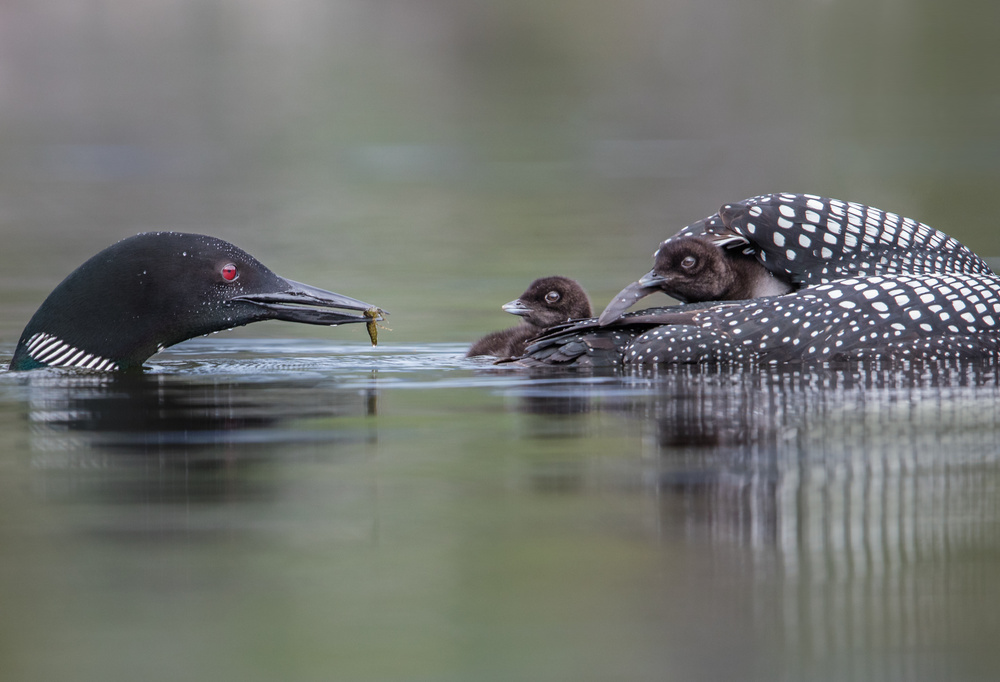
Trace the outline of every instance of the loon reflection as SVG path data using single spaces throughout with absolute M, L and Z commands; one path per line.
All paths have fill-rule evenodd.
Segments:
M 281 380 L 263 382 L 149 374 L 115 374 L 34 372 L 23 376 L 33 469 L 66 475 L 45 478 L 46 496 L 92 492 L 102 492 L 117 498 L 140 497 L 164 501 L 259 495 L 263 492 L 259 478 L 244 475 L 249 465 L 264 462 L 279 455 L 283 458 L 331 457 L 330 444 L 372 442 L 376 436 L 371 427 L 353 422 L 351 428 L 307 428 L 318 420 L 362 417 L 378 414 L 377 390 L 308 390 L 309 382 Z
M 723 542 L 776 548 L 789 565 L 816 561 L 841 563 L 858 560 L 845 552 L 853 542 L 871 564 L 872 543 L 900 543 L 933 551 L 968 519 L 1000 519 L 1000 476 L 991 476 L 1000 466 L 1000 365 L 996 361 L 950 361 L 847 364 L 825 369 L 778 368 L 749 371 L 736 368 L 690 366 L 631 369 L 617 384 L 560 384 L 516 390 L 522 412 L 544 415 L 529 435 L 545 438 L 553 415 L 563 413 L 561 433 L 594 438 L 595 412 L 622 417 L 613 427 L 640 441 L 646 458 L 621 484 L 656 494 L 661 512 L 675 518 L 668 526 Z M 554 485 L 552 463 L 540 462 L 536 468 L 540 490 L 582 489 L 607 482 L 588 482 L 585 462 L 574 469 L 562 463 L 563 485 Z M 801 547 L 802 537 L 823 538 L 821 547 Z

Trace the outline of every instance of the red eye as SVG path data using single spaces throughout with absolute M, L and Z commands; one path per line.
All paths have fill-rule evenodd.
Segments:
M 222 277 L 227 281 L 233 281 L 237 279 L 239 275 L 236 265 L 232 263 L 228 263 L 222 267 L 221 272 Z

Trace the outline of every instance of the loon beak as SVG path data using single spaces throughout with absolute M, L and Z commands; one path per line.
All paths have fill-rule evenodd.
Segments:
M 286 290 L 270 293 L 248 294 L 236 296 L 229 300 L 249 302 L 265 309 L 270 319 L 320 325 L 336 325 L 348 323 L 369 322 L 383 319 L 381 315 L 385 312 L 373 305 L 333 292 L 290 280 L 284 280 L 288 286 Z M 341 309 L 367 311 L 374 308 L 379 314 L 374 318 L 362 315 L 354 315 L 332 309 Z
M 642 276 L 636 283 L 644 287 L 651 288 L 659 287 L 668 280 L 664 277 L 656 273 L 655 270 L 651 270 L 651 271 Z
M 598 322 L 600 326 L 605 326 L 619 319 L 625 311 L 639 300 L 651 294 L 662 290 L 660 286 L 668 280 L 653 271 L 651 271 L 637 281 L 629 285 L 619 292 L 606 307 L 599 317 Z
M 520 299 L 516 299 L 501 306 L 502 310 L 513 315 L 520 316 L 527 316 L 531 311 L 529 307 L 523 303 Z

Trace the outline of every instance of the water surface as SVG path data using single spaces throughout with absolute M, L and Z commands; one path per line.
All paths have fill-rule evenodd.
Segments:
M 956 365 L 771 369 L 682 368 L 594 373 L 501 369 L 463 358 L 457 343 L 369 347 L 363 344 L 212 337 L 185 343 L 154 358 L 141 377 L 46 371 L 0 374 L 0 423 L 5 454 L 0 479 L 0 581 L 2 665 L 8 679 L 366 679 L 971 679 L 991 676 L 1000 550 L 1000 398 L 996 366 Z

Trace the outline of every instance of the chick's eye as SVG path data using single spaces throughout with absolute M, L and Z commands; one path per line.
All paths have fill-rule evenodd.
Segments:
M 545 296 L 545 301 L 551 304 L 557 302 L 561 298 L 560 294 L 556 291 L 549 291 Z
M 693 256 L 686 256 L 681 262 L 681 267 L 685 269 L 690 269 L 694 267 L 697 263 L 697 259 Z
M 239 272 L 237 266 L 232 263 L 228 263 L 221 268 L 221 275 L 224 280 L 229 281 L 235 281 L 239 276 Z

